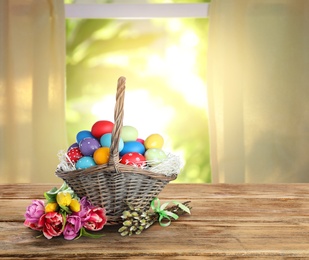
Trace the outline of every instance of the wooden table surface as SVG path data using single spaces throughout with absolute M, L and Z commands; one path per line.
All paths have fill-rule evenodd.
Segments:
M 121 237 L 117 231 L 118 226 L 105 226 L 103 230 L 98 232 L 106 234 L 103 238 L 95 239 L 85 237 L 72 241 L 67 241 L 60 237 L 49 240 L 43 237 L 35 238 L 39 233 L 23 226 L 25 208 L 31 203 L 32 199 L 43 199 L 43 192 L 60 185 L 48 184 L 50 185 L 0 185 L 0 258 L 11 259 L 17 258 L 22 259 L 101 259 L 105 258 L 118 259 L 216 259 L 255 258 L 262 259 L 268 257 L 277 258 L 300 257 L 309 258 L 309 184 L 271 184 L 265 185 L 245 184 L 241 185 L 217 184 L 168 184 L 159 196 L 161 202 L 176 200 L 180 202 L 191 200 L 192 214 L 182 216 L 168 227 L 162 227 L 157 223 L 141 234 L 128 237 Z

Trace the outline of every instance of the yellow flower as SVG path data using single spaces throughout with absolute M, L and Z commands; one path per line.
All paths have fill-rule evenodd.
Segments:
M 80 210 L 80 204 L 78 200 L 76 199 L 72 199 L 70 205 L 69 204 L 70 209 L 74 212 L 79 212 Z
M 52 212 L 56 212 L 58 208 L 58 204 L 55 202 L 50 202 L 52 203 L 48 203 L 45 207 L 45 213 Z
M 70 193 L 68 192 L 62 191 L 64 192 L 59 192 L 56 197 L 57 203 L 61 206 L 69 206 L 71 202 L 72 198 Z

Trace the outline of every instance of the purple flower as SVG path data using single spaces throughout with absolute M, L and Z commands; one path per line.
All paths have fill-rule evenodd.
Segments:
M 88 201 L 86 197 L 83 197 L 80 201 L 80 211 L 72 214 L 78 216 L 79 216 L 81 220 L 81 225 L 83 226 L 85 222 L 87 222 L 89 220 L 90 216 L 88 213 L 89 210 L 93 208 L 92 204 Z
M 64 238 L 67 240 L 72 240 L 77 237 L 78 233 L 80 230 L 82 226 L 81 223 L 81 219 L 79 216 L 75 215 L 71 215 L 67 217 L 66 224 L 63 233 Z
M 31 205 L 28 206 L 24 215 L 25 219 L 24 225 L 31 228 L 36 230 L 40 230 L 37 226 L 38 223 L 40 218 L 45 212 L 44 201 L 42 200 L 33 200 Z
M 87 197 L 83 197 L 80 201 L 80 203 L 83 209 L 87 210 L 94 207 L 92 205 L 87 199 Z

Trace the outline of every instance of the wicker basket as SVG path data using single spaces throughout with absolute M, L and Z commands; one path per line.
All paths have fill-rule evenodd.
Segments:
M 118 145 L 120 137 L 120 133 L 123 123 L 123 110 L 125 87 L 126 80 L 123 76 L 118 79 L 115 110 L 114 111 L 114 126 L 112 134 L 112 143 L 110 149 L 110 154 L 109 163 L 95 166 L 82 170 L 76 170 L 68 172 L 64 172 L 59 169 L 57 169 L 55 174 L 66 182 L 74 191 L 80 197 L 86 196 L 94 206 L 100 206 L 105 208 L 108 221 L 108 224 L 117 224 L 121 223 L 121 216 L 124 210 L 128 209 L 128 204 L 143 209 L 148 209 L 150 205 L 151 200 L 158 195 L 169 182 L 176 179 L 177 175 L 167 176 L 163 174 L 151 172 L 151 171 L 119 163 L 119 156 Z

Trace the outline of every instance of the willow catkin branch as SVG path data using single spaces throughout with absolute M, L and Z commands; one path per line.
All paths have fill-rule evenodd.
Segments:
M 140 210 L 142 209 L 135 208 L 130 205 L 127 206 L 129 206 L 129 210 L 124 211 L 122 217 L 123 221 L 123 225 L 118 231 L 122 236 L 126 236 L 128 235 L 130 236 L 134 234 L 139 234 L 144 230 L 148 228 L 152 225 L 159 220 L 160 215 L 157 213 L 150 210 L 146 211 Z M 172 212 L 179 216 L 184 214 L 188 213 L 182 209 L 177 205 L 174 205 L 164 210 L 166 210 Z M 191 210 L 192 206 L 189 206 L 190 201 L 187 201 L 183 203 L 182 204 Z

